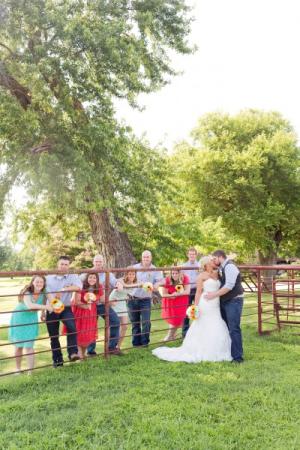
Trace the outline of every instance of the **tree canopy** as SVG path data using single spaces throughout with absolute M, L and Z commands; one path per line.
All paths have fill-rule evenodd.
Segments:
M 261 262 L 272 262 L 278 251 L 291 248 L 300 230 L 300 201 L 299 196 L 300 180 L 299 176 L 300 154 L 295 135 L 290 124 L 278 113 L 253 110 L 246 110 L 232 117 L 228 114 L 216 113 L 208 114 L 199 120 L 198 125 L 193 132 L 194 146 L 189 148 L 193 161 L 186 181 L 189 185 L 193 201 L 197 203 L 204 216 L 217 220 L 220 216 L 224 225 L 232 235 L 243 240 L 248 249 L 259 252 Z
M 38 0 L 26 1 L 4 0 L 1 5 L 0 22 L 0 150 L 1 160 L 0 193 L 3 200 L 14 184 L 22 184 L 35 199 L 45 201 L 60 213 L 81 214 L 87 217 L 95 244 L 111 264 L 123 265 L 133 261 L 132 249 L 125 228 L 135 223 L 137 212 L 147 209 L 149 214 L 153 213 L 157 194 L 163 187 L 161 156 L 156 151 L 134 137 L 129 128 L 118 123 L 114 116 L 113 98 L 124 98 L 135 106 L 138 93 L 154 91 L 166 83 L 174 73 L 170 63 L 170 51 L 189 53 L 191 49 L 187 42 L 191 21 L 189 9 L 182 0 L 163 1 L 93 0 L 87 2 L 82 0 Z

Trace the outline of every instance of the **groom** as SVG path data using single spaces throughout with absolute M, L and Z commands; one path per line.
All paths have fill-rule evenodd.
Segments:
M 229 260 L 223 250 L 217 250 L 212 253 L 214 266 L 219 269 L 219 277 L 221 284 L 219 291 L 204 294 L 207 299 L 212 299 L 216 297 L 220 297 L 220 302 L 221 314 L 228 327 L 232 343 L 231 346 L 231 354 L 234 362 L 239 363 L 243 363 L 243 354 L 242 337 L 240 325 L 243 303 L 243 288 L 241 282 L 241 276 L 239 270 L 233 262 Z

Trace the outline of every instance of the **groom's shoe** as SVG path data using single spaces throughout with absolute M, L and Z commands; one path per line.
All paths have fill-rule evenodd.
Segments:
M 240 364 L 244 362 L 245 361 L 241 358 L 242 359 L 233 359 L 231 362 L 233 363 Z

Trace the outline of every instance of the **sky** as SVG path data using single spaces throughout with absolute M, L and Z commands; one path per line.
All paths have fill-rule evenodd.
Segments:
M 187 138 L 201 116 L 206 113 L 214 111 L 222 111 L 234 114 L 245 108 L 253 108 L 278 111 L 289 120 L 300 137 L 300 70 L 299 57 L 300 35 L 300 0 L 193 0 L 186 2 L 194 7 L 193 15 L 195 16 L 190 42 L 198 46 L 197 52 L 192 55 L 174 57 L 173 64 L 176 69 L 184 71 L 183 75 L 173 78 L 170 84 L 155 93 L 141 96 L 139 103 L 146 107 L 143 112 L 133 110 L 124 103 L 117 104 L 117 117 L 122 118 L 132 127 L 138 136 L 145 134 L 152 145 L 163 145 L 171 149 L 175 143 Z

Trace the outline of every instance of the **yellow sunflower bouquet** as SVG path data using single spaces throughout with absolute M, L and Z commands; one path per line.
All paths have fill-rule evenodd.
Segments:
M 183 284 L 177 284 L 175 287 L 175 291 L 178 293 L 182 293 L 184 292 L 184 288 Z
M 150 293 L 153 291 L 153 284 L 150 282 L 145 282 L 142 286 L 142 288 L 146 291 Z
M 55 297 L 50 302 L 51 306 L 53 307 L 53 311 L 57 314 L 59 314 L 63 311 L 65 307 L 62 301 L 59 299 Z
M 198 306 L 194 305 L 192 305 L 188 307 L 186 313 L 187 317 L 191 320 L 196 320 L 199 316 L 199 310 Z
M 95 302 L 96 300 L 96 295 L 92 292 L 87 292 L 84 296 L 84 300 L 89 304 Z

